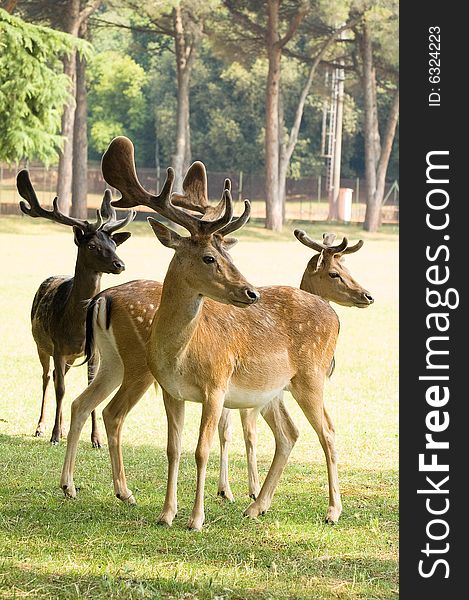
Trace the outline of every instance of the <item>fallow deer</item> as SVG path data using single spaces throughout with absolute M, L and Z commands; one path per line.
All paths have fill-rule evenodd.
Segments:
M 344 245 L 344 240 L 337 246 L 332 245 L 336 236 L 332 233 L 324 234 L 322 243 L 316 242 L 302 230 L 296 229 L 293 234 L 301 243 L 317 252 L 309 261 L 301 280 L 300 289 L 320 297 L 329 302 L 334 302 L 343 306 L 364 308 L 369 306 L 375 301 L 370 293 L 355 281 L 343 263 L 343 256 L 356 252 L 364 245 L 362 239 L 352 246 Z M 244 409 L 240 411 L 248 463 L 249 496 L 255 500 L 259 493 L 260 488 L 257 465 L 257 418 L 259 413 L 259 409 Z M 283 390 L 276 399 L 271 402 L 272 408 L 277 414 L 283 414 L 286 410 L 283 401 Z M 332 361 L 330 375 L 336 362 Z M 278 417 L 275 422 L 280 422 Z
M 93 223 L 68 216 L 60 212 L 56 197 L 51 210 L 44 209 L 40 204 L 30 180 L 28 170 L 21 170 L 17 177 L 17 187 L 20 194 L 28 203 L 19 201 L 22 212 L 32 217 L 41 217 L 73 228 L 74 240 L 78 250 L 74 277 L 50 277 L 41 284 L 34 297 L 31 313 L 32 330 L 43 372 L 43 378 L 41 412 L 35 435 L 40 437 L 45 433 L 46 394 L 50 378 L 49 373 L 51 357 L 54 365 L 53 377 L 56 399 L 55 421 L 50 442 L 55 445 L 59 443 L 61 435 L 65 435 L 62 414 L 62 403 L 65 391 L 64 378 L 72 363 L 83 354 L 85 343 L 85 326 L 86 312 L 89 301 L 99 290 L 102 273 L 120 274 L 126 267 L 116 253 L 116 247 L 130 238 L 131 232 L 115 233 L 132 221 L 136 215 L 135 211 L 129 211 L 125 217 L 119 220 L 111 202 L 111 191 L 106 189 L 101 207 L 97 212 L 97 221 Z M 101 447 L 95 412 L 93 410 L 91 439 L 93 447 Z M 88 365 L 88 382 L 93 378 L 93 365 L 90 361 Z
M 234 242 L 225 236 L 242 226 L 249 216 L 250 208 L 247 202 L 242 216 L 232 222 L 232 199 L 227 189 L 220 207 L 221 217 L 212 221 L 203 221 L 175 207 L 169 200 L 174 173 L 169 168 L 166 183 L 160 195 L 156 197 L 145 191 L 136 180 L 134 167 L 123 163 L 122 167 L 106 179 L 123 194 L 115 206 L 127 207 L 145 204 L 189 231 L 190 237 L 185 239 L 155 220 L 149 220 L 153 230 L 162 243 L 175 250 L 163 286 L 160 304 L 151 328 L 147 354 L 148 366 L 162 387 L 168 422 L 168 488 L 160 522 L 171 524 L 177 510 L 176 489 L 184 400 L 202 402 L 202 419 L 196 453 L 197 471 L 197 494 L 189 525 L 192 529 L 200 529 L 204 521 L 203 499 L 206 467 L 210 445 L 224 405 L 229 408 L 263 407 L 268 413 L 270 403 L 285 387 L 290 390 L 318 434 L 326 456 L 329 484 L 328 521 L 337 522 L 341 509 L 332 423 L 323 404 L 323 385 L 332 360 L 338 332 L 338 317 L 326 301 L 295 288 L 281 287 L 262 288 L 260 302 L 258 292 L 249 285 L 233 264 L 226 251 Z M 121 467 L 120 436 L 123 419 L 132 405 L 126 388 L 147 386 L 152 382 L 140 377 L 140 367 L 129 359 L 123 366 L 123 384 L 104 412 L 104 416 L 113 466 L 115 488 L 121 497 L 131 496 Z M 296 428 L 286 413 L 281 424 L 282 438 L 276 438 L 276 449 L 272 465 L 258 497 L 244 513 L 253 516 L 261 514 L 269 507 L 276 486 L 296 437 Z M 70 465 L 74 458 L 73 451 L 63 465 L 62 486 L 66 492 L 73 482 L 70 476 Z M 101 310 L 102 302 L 94 307 L 97 324 L 96 333 L 106 327 Z M 118 339 L 107 350 L 119 360 Z M 105 376 L 98 381 L 101 388 L 112 388 Z M 344 251 L 348 243 L 345 239 L 336 251 Z

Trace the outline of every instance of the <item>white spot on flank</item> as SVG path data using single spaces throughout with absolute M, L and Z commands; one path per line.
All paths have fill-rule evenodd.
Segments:
M 138 322 L 142 323 L 144 319 L 143 318 L 139 316 L 138 318 L 137 316 L 137 321 L 140 321 Z
M 150 304 L 149 307 L 152 311 L 154 309 L 154 305 L 152 304 Z
M 315 331 L 318 332 L 319 331 L 319 327 L 317 324 L 315 327 Z
M 144 313 L 146 313 L 146 309 L 144 307 L 143 312 Z
M 129 307 L 131 309 L 135 308 L 134 307 L 133 304 L 130 304 Z

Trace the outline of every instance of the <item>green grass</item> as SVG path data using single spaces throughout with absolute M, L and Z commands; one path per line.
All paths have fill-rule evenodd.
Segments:
M 179 492 L 180 511 L 171 530 L 154 524 L 164 499 L 166 465 L 165 450 L 166 425 L 161 397 L 150 390 L 130 414 L 124 430 L 124 457 L 130 486 L 136 494 L 138 505 L 130 509 L 114 498 L 107 450 L 92 450 L 86 425 L 77 459 L 76 482 L 80 489 L 77 501 L 65 501 L 58 486 L 65 446 L 50 447 L 47 439 L 32 438 L 38 416 L 41 384 L 40 367 L 30 332 L 29 309 L 36 288 L 47 275 L 72 272 L 75 251 L 71 235 L 65 228 L 10 216 L 0 219 L 2 342 L 0 369 L 3 385 L 0 407 L 0 598 L 159 598 L 264 599 L 397 598 L 398 518 L 397 357 L 397 237 L 395 228 L 386 228 L 383 233 L 363 235 L 357 227 L 339 228 L 336 233 L 366 240 L 364 248 L 346 259 L 351 272 L 377 299 L 369 310 L 337 308 L 341 321 L 336 370 L 325 391 L 326 403 L 336 425 L 340 477 L 344 511 L 338 525 L 331 527 L 322 523 L 327 507 L 327 483 L 325 462 L 319 442 L 293 399 L 287 395 L 288 407 L 301 433 L 279 485 L 270 511 L 258 520 L 243 519 L 242 510 L 248 505 L 246 467 L 240 422 L 235 414 L 235 435 L 230 454 L 230 479 L 237 502 L 228 505 L 217 499 L 218 449 L 215 443 L 207 476 L 206 525 L 200 534 L 185 530 L 195 492 L 195 466 L 193 458 L 200 406 L 187 404 Z M 297 285 L 311 252 L 291 237 L 291 230 L 276 236 L 250 225 L 233 252 L 234 261 L 251 282 L 258 284 L 282 283 Z M 103 287 L 140 277 L 162 280 L 171 254 L 147 233 L 148 225 L 138 223 L 131 227 L 135 235 L 118 251 L 128 267 L 122 277 L 104 276 Z M 263 422 L 259 422 L 259 464 L 262 475 L 266 474 L 273 450 L 272 435 Z M 82 390 L 86 378 L 83 366 L 68 373 L 65 414 L 68 421 L 70 401 Z M 324 230 L 324 224 L 302 224 L 316 239 Z

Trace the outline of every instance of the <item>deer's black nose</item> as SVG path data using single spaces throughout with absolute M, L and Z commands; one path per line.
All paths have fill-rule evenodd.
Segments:
M 366 300 L 371 304 L 374 302 L 374 298 L 367 292 L 366 292 L 363 294 Z
M 113 264 L 113 266 L 117 271 L 121 272 L 125 270 L 125 264 L 120 260 L 114 260 L 112 264 Z
M 257 302 L 259 300 L 260 296 L 259 291 L 258 293 L 255 289 L 249 288 L 245 288 L 245 294 L 252 304 L 253 303 Z

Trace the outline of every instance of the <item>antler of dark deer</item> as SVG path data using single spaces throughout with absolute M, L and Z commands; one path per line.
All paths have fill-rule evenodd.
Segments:
M 111 203 L 112 199 L 112 195 L 110 190 L 106 188 L 100 211 L 100 213 L 104 221 L 100 229 L 106 233 L 110 234 L 124 227 L 134 219 L 137 213 L 133 210 L 128 211 L 126 215 L 123 219 L 117 219 L 117 213 Z
M 87 221 L 78 219 L 65 215 L 59 210 L 57 196 L 53 201 L 53 210 L 47 210 L 42 207 L 39 202 L 36 194 L 30 180 L 29 173 L 27 170 L 21 170 L 17 176 L 17 187 L 19 194 L 29 203 L 30 209 L 24 201 L 20 201 L 20 207 L 22 212 L 32 217 L 41 217 L 61 224 L 78 227 L 83 231 L 89 231 L 91 227 L 97 230 L 102 224 L 101 216 L 98 210 L 98 219 L 95 224 L 91 224 Z

